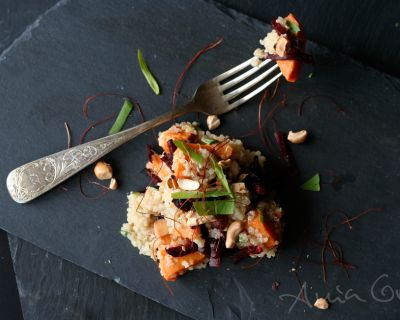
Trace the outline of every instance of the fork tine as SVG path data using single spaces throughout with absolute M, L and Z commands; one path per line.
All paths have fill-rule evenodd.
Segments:
M 220 86 L 219 88 L 221 92 L 237 84 L 251 75 L 258 71 L 267 64 L 273 60 L 268 59 L 264 61 L 258 66 L 254 67 L 251 69 L 233 79 L 226 83 Z
M 280 71 L 279 73 L 262 85 L 250 93 L 238 100 L 229 105 L 229 111 L 237 107 L 245 102 L 249 100 L 256 95 L 267 88 L 270 85 L 276 81 L 282 74 Z
M 219 75 L 212 79 L 214 81 L 219 82 L 229 77 L 234 74 L 250 65 L 253 58 L 251 58 L 223 73 Z
M 278 64 L 274 64 L 274 66 L 270 68 L 263 73 L 258 76 L 240 87 L 227 94 L 223 96 L 224 101 L 228 101 L 245 92 L 245 91 L 253 86 L 262 80 L 266 77 L 276 69 L 278 68 Z

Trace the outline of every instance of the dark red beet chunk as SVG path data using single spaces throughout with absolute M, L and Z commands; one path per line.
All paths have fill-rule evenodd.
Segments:
M 147 150 L 148 160 L 151 161 L 152 161 L 152 155 L 156 153 L 155 152 L 151 145 L 147 144 Z
M 190 243 L 184 246 L 181 246 L 166 248 L 166 252 L 170 255 L 174 257 L 181 257 L 197 251 L 198 251 L 198 247 L 196 243 L 190 241 Z
M 237 263 L 245 258 L 249 257 L 252 254 L 258 254 L 262 252 L 263 248 L 260 246 L 249 246 L 242 249 L 235 253 L 232 257 L 234 263 Z
M 209 266 L 212 267 L 220 267 L 221 263 L 221 249 L 223 241 L 223 238 L 219 238 L 221 239 L 213 239 L 210 244 L 210 253 Z
M 285 137 L 283 133 L 278 131 L 277 130 L 274 134 L 275 139 L 277 143 L 281 157 L 287 165 L 287 166 L 289 170 L 292 175 L 296 175 L 298 172 L 298 170 L 296 166 L 292 155 L 288 147 L 288 145 Z
M 250 192 L 252 195 L 261 196 L 266 196 L 267 194 L 267 190 L 261 179 L 255 174 L 253 173 L 249 173 L 243 181 L 244 182 L 246 187 Z
M 185 212 L 186 212 L 192 209 L 193 207 L 192 200 L 190 199 L 173 199 L 172 201 L 177 208 Z
M 167 141 L 167 145 L 168 145 L 169 152 L 164 154 L 161 158 L 161 160 L 165 163 L 171 168 L 172 168 L 173 160 L 173 156 L 174 152 L 177 148 L 173 142 L 173 140 L 171 139 Z
M 281 25 L 281 24 L 276 21 L 276 19 L 274 19 L 271 21 L 271 25 L 274 30 L 280 35 L 282 34 L 286 34 L 287 33 L 287 29 Z

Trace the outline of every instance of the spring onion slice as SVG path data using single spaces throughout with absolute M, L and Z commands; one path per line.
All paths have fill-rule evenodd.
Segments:
M 174 140 L 176 141 L 173 141 L 176 147 L 178 148 L 192 159 L 199 164 L 202 164 L 204 159 L 201 154 L 198 153 L 189 146 L 183 141 L 179 140 Z
M 140 68 L 147 81 L 149 85 L 156 95 L 159 95 L 160 93 L 160 89 L 158 84 L 155 78 L 149 69 L 147 64 L 144 59 L 142 53 L 140 49 L 138 49 L 138 59 Z
M 173 199 L 199 199 L 204 197 L 205 198 L 210 198 L 228 196 L 230 195 L 230 193 L 226 191 L 220 190 L 214 190 L 210 191 L 203 192 L 199 191 L 178 191 L 174 192 L 171 194 Z
M 226 200 L 215 200 L 201 201 L 197 201 L 193 203 L 193 206 L 197 213 L 202 216 L 207 215 L 229 215 L 233 214 L 235 206 L 234 200 L 233 199 L 230 199 Z
M 219 181 L 220 181 L 222 185 L 229 194 L 229 195 L 232 199 L 234 197 L 231 189 L 222 168 L 218 163 L 214 156 L 211 156 L 210 158 L 215 172 Z
M 320 178 L 319 173 L 317 173 L 309 179 L 303 184 L 300 187 L 302 190 L 318 192 L 320 191 Z
M 123 104 L 119 113 L 115 121 L 108 134 L 111 135 L 120 132 L 124 125 L 127 120 L 127 119 L 133 108 L 133 106 L 132 102 L 127 99 L 125 99 L 124 104 Z

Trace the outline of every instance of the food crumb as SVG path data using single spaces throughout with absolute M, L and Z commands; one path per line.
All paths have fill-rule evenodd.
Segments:
M 280 285 L 280 282 L 276 281 L 275 280 L 272 284 L 272 291 L 277 291 Z
M 319 298 L 315 301 L 314 306 L 315 307 L 319 309 L 324 310 L 329 308 L 329 304 L 327 300 L 328 299 L 323 298 Z

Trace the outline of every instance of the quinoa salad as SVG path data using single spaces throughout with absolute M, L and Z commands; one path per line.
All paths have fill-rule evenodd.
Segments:
M 274 257 L 282 236 L 283 226 L 281 222 L 283 211 L 269 196 L 260 174 L 263 170 L 265 158 L 259 151 L 252 151 L 245 148 L 241 140 L 235 139 L 201 130 L 197 123 L 182 122 L 174 125 L 167 130 L 159 133 L 158 143 L 162 150 L 161 155 L 149 147 L 149 161 L 145 164 L 153 183 L 146 188 L 144 192 L 132 192 L 128 196 L 127 222 L 122 225 L 121 232 L 141 254 L 148 256 L 158 264 L 161 275 L 165 280 L 172 281 L 189 270 L 211 267 L 219 267 L 221 263 L 221 256 L 230 256 L 236 261 L 245 258 Z

